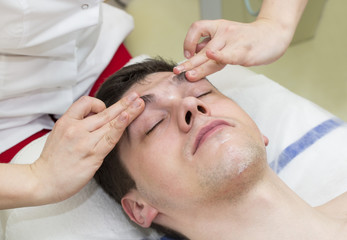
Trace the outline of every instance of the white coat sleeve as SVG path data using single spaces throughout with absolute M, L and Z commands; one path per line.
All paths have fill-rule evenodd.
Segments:
M 0 52 L 7 54 L 15 54 L 41 56 L 57 56 L 62 57 L 71 56 L 74 51 L 74 46 L 70 44 L 80 30 L 96 25 L 99 20 L 99 15 L 100 1 L 96 0 L 10 0 L 0 0 Z
M 18 142 L 43 128 L 49 128 L 50 124 L 46 114 L 62 115 L 77 98 L 88 93 L 94 82 L 109 62 L 118 47 L 133 28 L 133 22 L 132 17 L 123 11 L 107 4 L 101 4 L 100 0 L 0 0 L 0 152 L 12 146 Z

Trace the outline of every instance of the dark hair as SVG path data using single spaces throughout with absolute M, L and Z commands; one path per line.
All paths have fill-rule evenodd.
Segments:
M 147 75 L 159 72 L 171 72 L 176 65 L 174 62 L 164 60 L 160 57 L 155 59 L 147 59 L 141 62 L 124 67 L 106 80 L 97 92 L 96 97 L 104 102 L 108 107 L 120 100 L 126 91 L 130 89 L 131 86 L 144 80 Z M 117 146 L 106 156 L 102 165 L 96 173 L 94 177 L 96 181 L 114 200 L 120 204 L 122 197 L 132 189 L 136 189 L 136 184 L 126 169 L 119 156 L 119 150 Z M 155 229 L 175 237 L 183 237 L 178 234 L 168 229 L 153 223 L 151 227 Z

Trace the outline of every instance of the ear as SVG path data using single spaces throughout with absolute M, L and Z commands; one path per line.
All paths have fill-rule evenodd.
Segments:
M 124 196 L 121 201 L 121 204 L 124 210 L 132 221 L 145 228 L 146 228 L 150 227 L 153 221 L 159 213 L 158 210 L 150 205 L 144 200 L 143 199 L 140 194 L 137 190 L 132 190 Z
M 269 140 L 266 136 L 263 135 L 263 139 L 265 146 L 268 146 Z

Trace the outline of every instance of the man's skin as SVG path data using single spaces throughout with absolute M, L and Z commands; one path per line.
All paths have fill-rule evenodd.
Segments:
M 346 194 L 318 208 L 312 208 L 287 187 L 269 167 L 266 160 L 265 147 L 269 141 L 261 133 L 250 117 L 234 102 L 220 93 L 206 80 L 191 82 L 177 78 L 172 72 L 161 72 L 148 75 L 145 82 L 133 85 L 128 91 L 136 91 L 146 103 L 144 112 L 129 125 L 129 130 L 120 141 L 120 156 L 129 172 L 136 182 L 136 189 L 131 190 L 122 200 L 122 205 L 131 220 L 144 227 L 149 227 L 152 222 L 168 227 L 192 239 L 344 239 L 347 234 L 347 219 Z

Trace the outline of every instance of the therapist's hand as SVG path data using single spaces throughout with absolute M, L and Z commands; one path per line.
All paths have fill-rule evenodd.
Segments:
M 39 186 L 37 200 L 34 205 L 56 202 L 66 199 L 73 195 L 83 188 L 93 176 L 102 163 L 107 154 L 114 148 L 126 128 L 144 109 L 144 101 L 135 93 L 133 93 L 106 109 L 105 105 L 101 100 L 90 97 L 83 97 L 74 103 L 62 117 L 58 120 L 48 138 L 40 158 L 32 164 L 31 168 L 37 180 Z
M 271 63 L 283 55 L 290 43 L 292 36 L 292 29 L 285 29 L 279 24 L 269 19 L 261 18 L 251 23 L 241 23 L 225 20 L 203 20 L 193 23 L 187 33 L 184 43 L 184 53 L 187 61 L 174 68 L 174 73 L 178 74 L 187 70 L 186 77 L 192 81 L 198 80 L 223 68 L 227 64 L 250 66 L 265 64 Z M 204 41 L 200 42 L 201 37 L 205 37 Z

